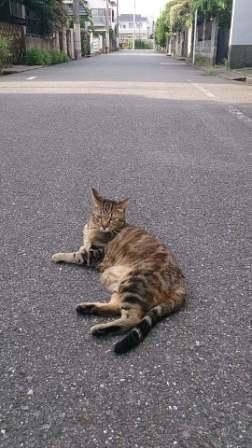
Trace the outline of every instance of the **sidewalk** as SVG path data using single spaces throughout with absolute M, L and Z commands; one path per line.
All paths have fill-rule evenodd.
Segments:
M 219 76 L 225 79 L 247 83 L 248 85 L 252 85 L 252 66 L 250 69 L 249 67 L 240 69 L 229 69 L 224 66 L 195 66 L 198 68 L 206 73 L 206 74 L 215 76 Z
M 252 85 L 252 67 L 247 67 L 239 69 L 231 69 L 227 68 L 223 65 L 209 66 L 211 65 L 201 65 L 197 64 L 193 65 L 191 58 L 181 57 L 175 57 L 171 56 L 178 61 L 184 61 L 189 64 L 202 71 L 207 75 L 214 76 L 219 76 L 225 79 L 243 82 L 249 85 Z

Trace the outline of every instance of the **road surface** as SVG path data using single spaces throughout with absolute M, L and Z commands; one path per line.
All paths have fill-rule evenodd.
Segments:
M 251 428 L 250 335 L 251 304 L 248 293 L 249 266 L 248 235 L 249 179 L 248 158 L 252 145 L 252 87 L 222 80 L 162 55 L 116 53 L 4 77 L 0 79 L 1 215 L 1 285 L 0 448 L 249 448 L 252 443 Z M 73 266 L 58 266 L 50 262 L 51 255 L 59 251 L 78 248 L 81 242 L 83 224 L 89 216 L 91 186 L 106 196 L 117 198 L 130 197 L 128 220 L 149 229 L 174 251 L 185 273 L 189 287 L 188 303 L 184 310 L 159 324 L 139 348 L 125 356 L 117 357 L 112 350 L 114 338 L 96 340 L 88 330 L 99 318 L 82 319 L 76 315 L 75 307 L 80 301 L 106 298 L 107 294 L 100 286 L 97 273 Z

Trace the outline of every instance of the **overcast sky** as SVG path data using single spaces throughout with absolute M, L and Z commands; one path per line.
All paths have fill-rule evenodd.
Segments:
M 136 2 L 136 10 L 137 14 L 140 14 L 148 16 L 158 17 L 160 11 L 164 6 L 167 2 L 167 0 L 135 0 Z M 131 13 L 133 12 L 134 4 L 134 0 L 119 0 L 119 7 L 120 13 Z

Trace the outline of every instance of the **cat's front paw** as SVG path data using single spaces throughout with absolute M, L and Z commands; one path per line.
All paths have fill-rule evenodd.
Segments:
M 58 253 L 54 254 L 51 258 L 51 260 L 55 263 L 59 263 L 64 261 L 64 253 Z
M 84 315 L 94 314 L 96 307 L 96 305 L 91 303 L 82 303 L 78 305 L 77 305 L 76 309 L 77 313 Z

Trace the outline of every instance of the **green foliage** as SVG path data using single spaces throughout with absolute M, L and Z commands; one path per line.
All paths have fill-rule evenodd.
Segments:
M 32 48 L 34 49 L 27 50 L 26 54 L 25 59 L 26 64 L 31 65 L 46 65 L 55 64 L 59 63 L 66 62 L 69 60 L 67 55 L 63 52 L 56 50 L 49 50 L 49 51 Z
M 54 64 L 66 62 L 70 59 L 68 57 L 64 52 L 56 50 L 52 50 L 48 52 L 51 59 L 51 64 Z
M 135 49 L 153 49 L 153 45 L 152 42 L 139 39 L 136 39 L 135 42 Z
M 44 62 L 43 57 L 43 52 L 40 50 L 34 48 L 34 49 L 27 50 L 25 57 L 25 63 L 29 65 L 43 65 Z
M 218 23 L 221 28 L 225 29 L 229 29 L 230 25 L 232 10 L 232 6 L 233 0 L 191 0 L 193 9 L 194 10 L 198 9 L 199 15 L 202 15 L 207 18 L 211 18 L 215 17 L 218 18 Z
M 167 21 L 168 26 L 171 32 L 180 32 L 187 28 L 187 27 L 191 25 L 192 19 L 192 0 L 171 0 L 167 5 L 166 9 Z
M 191 25 L 194 11 L 198 8 L 199 15 L 208 18 L 217 17 L 220 28 L 229 28 L 232 9 L 232 0 L 169 0 L 157 20 L 156 25 L 155 40 L 157 45 L 165 48 L 167 37 L 173 33 L 183 31 Z
M 169 29 L 167 23 L 166 10 L 162 11 L 158 19 L 157 19 L 155 31 L 155 41 L 157 45 L 163 48 L 166 46 L 167 37 Z
M 162 47 L 165 47 L 167 39 L 167 36 L 171 35 L 172 33 L 182 31 L 192 24 L 192 0 L 170 0 L 166 5 L 164 10 L 161 13 L 157 21 L 156 26 L 155 38 L 156 44 Z
M 190 0 L 192 1 L 192 5 L 194 10 L 197 9 L 201 12 L 206 12 L 214 16 L 215 16 L 223 11 L 227 10 L 231 11 L 232 7 L 232 0 Z
M 8 40 L 6 38 L 0 37 L 0 74 L 2 70 L 5 67 L 8 62 L 8 59 L 10 55 L 9 44 Z

